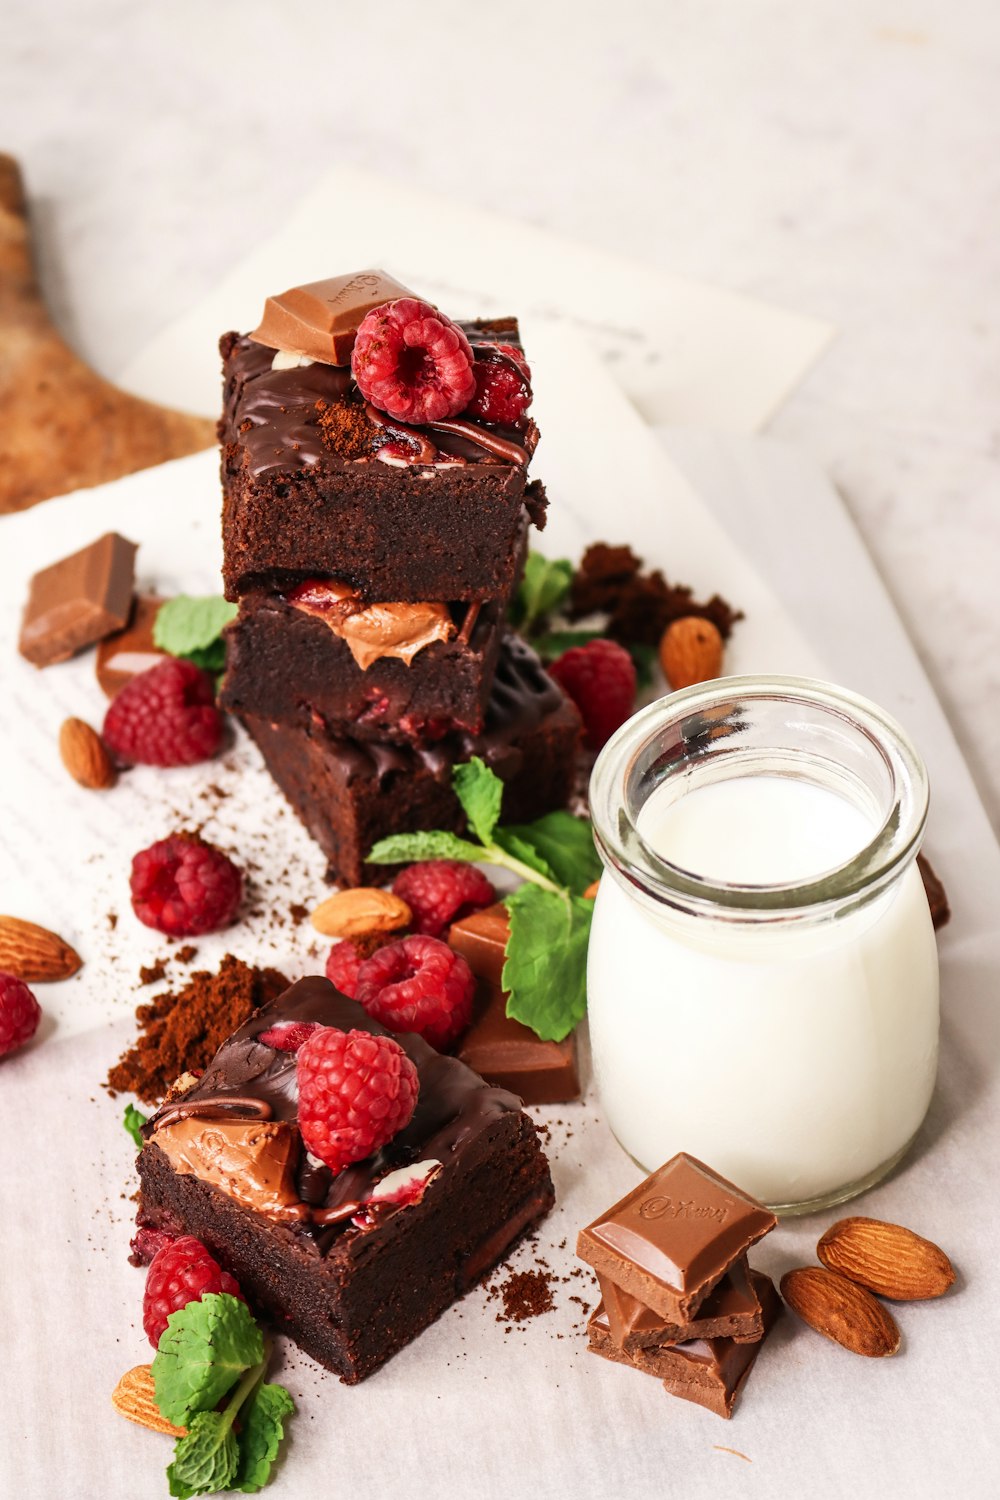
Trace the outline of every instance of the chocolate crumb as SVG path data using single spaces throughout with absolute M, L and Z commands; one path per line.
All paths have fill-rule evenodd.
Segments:
M 369 456 L 380 444 L 380 431 L 367 415 L 360 404 L 344 402 L 329 403 L 321 400 L 316 403 L 318 414 L 318 424 L 324 443 L 341 457 L 349 461 Z
M 109 928 L 112 932 L 116 929 L 118 920 L 118 914 L 114 911 L 109 911 L 107 914 L 107 920 Z
M 503 1314 L 497 1314 L 497 1322 L 505 1319 L 513 1323 L 519 1323 L 552 1310 L 555 1306 L 551 1288 L 551 1277 L 541 1270 L 512 1273 L 498 1289 L 504 1304 Z
M 180 948 L 174 956 L 177 962 L 184 965 L 188 964 L 196 957 L 199 950 L 196 945 L 187 944 Z
M 166 967 L 164 959 L 157 959 L 154 964 L 140 967 L 139 974 L 139 982 L 142 987 L 159 982 L 165 978 L 166 972 Z
M 289 908 L 289 915 L 292 921 L 298 926 L 309 917 L 309 909 L 306 905 L 299 903 L 292 903 Z

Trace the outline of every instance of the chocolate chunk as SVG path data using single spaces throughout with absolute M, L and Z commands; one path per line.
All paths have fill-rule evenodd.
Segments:
M 63 660 L 126 625 L 133 597 L 136 544 L 115 533 L 107 533 L 86 547 L 33 575 L 22 620 L 19 647 L 21 654 L 40 668 Z
M 138 595 L 135 599 L 128 623 L 123 630 L 117 631 L 103 640 L 98 647 L 95 669 L 98 681 L 107 697 L 114 698 L 132 677 L 162 661 L 168 655 L 154 644 L 153 629 L 156 617 L 164 600 L 155 595 Z
M 344 367 L 349 364 L 357 330 L 367 313 L 384 302 L 415 295 L 380 269 L 329 278 L 289 289 L 285 293 L 267 298 L 259 327 L 249 336 L 255 341 L 277 350 Z
M 631 1357 L 642 1349 L 656 1348 L 696 1339 L 731 1338 L 739 1342 L 756 1342 L 763 1334 L 761 1306 L 751 1278 L 746 1258 L 741 1256 L 706 1298 L 691 1322 L 681 1323 L 666 1320 L 618 1287 L 606 1276 L 598 1276 L 607 1319 L 615 1344 Z
M 507 996 L 500 984 L 509 930 L 506 908 L 500 902 L 451 925 L 448 943 L 465 958 L 480 983 L 474 1020 L 456 1050 L 461 1060 L 491 1083 L 517 1093 L 526 1104 L 562 1103 L 579 1098 L 580 1090 L 575 1033 L 559 1042 L 541 1040 L 531 1029 L 506 1015 Z
M 932 919 L 934 930 L 941 928 L 950 920 L 951 914 L 950 905 L 943 884 L 924 855 L 918 853 L 917 860 L 918 869 L 922 879 Z
M 688 1323 L 713 1288 L 747 1249 L 775 1226 L 777 1219 L 768 1209 L 688 1154 L 679 1153 L 578 1234 L 577 1254 L 601 1274 L 672 1323 Z
M 758 1271 L 750 1271 L 750 1277 L 761 1306 L 763 1331 L 757 1342 L 739 1342 L 730 1338 L 701 1339 L 657 1349 L 642 1349 L 632 1358 L 614 1344 L 604 1304 L 599 1304 L 588 1324 L 590 1351 L 614 1362 L 631 1364 L 636 1368 L 661 1379 L 667 1392 L 698 1404 L 725 1418 L 730 1418 L 737 1398 L 759 1353 L 763 1341 L 781 1312 L 781 1302 L 770 1279 Z

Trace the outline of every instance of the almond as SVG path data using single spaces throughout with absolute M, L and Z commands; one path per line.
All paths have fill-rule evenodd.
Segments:
M 388 891 L 378 888 L 359 887 L 338 892 L 325 899 L 311 912 L 311 922 L 315 929 L 325 936 L 350 940 L 380 936 L 404 929 L 412 923 L 412 913 L 407 903 Z
M 899 1329 L 891 1315 L 869 1291 L 835 1272 L 821 1267 L 804 1267 L 787 1272 L 780 1281 L 781 1295 L 796 1314 L 812 1328 L 851 1352 L 869 1357 L 885 1357 L 896 1353 L 900 1343 Z
M 82 961 L 76 951 L 54 933 L 40 926 L 12 916 L 0 915 L 0 969 L 11 973 L 26 982 L 53 982 L 69 978 L 81 968 Z
M 583 894 L 585 899 L 596 899 L 600 883 L 599 879 L 591 883 L 586 889 Z
M 695 616 L 676 619 L 668 626 L 661 639 L 659 649 L 660 662 L 669 686 L 675 691 L 719 677 L 722 669 L 723 641 L 720 632 L 712 622 Z
M 64 766 L 77 783 L 89 789 L 105 789 L 113 785 L 116 779 L 116 771 L 109 755 L 97 732 L 87 722 L 71 716 L 62 723 L 59 736 L 59 750 Z
M 112 1404 L 126 1418 L 144 1427 L 175 1437 L 186 1436 L 186 1429 L 174 1426 L 161 1415 L 156 1403 L 154 1383 L 150 1365 L 139 1365 L 122 1376 L 112 1395 Z
M 824 1266 L 891 1300 L 924 1300 L 940 1296 L 954 1284 L 955 1271 L 948 1257 L 938 1246 L 908 1229 L 891 1223 L 863 1217 L 850 1217 L 834 1223 L 819 1240 L 816 1253 Z

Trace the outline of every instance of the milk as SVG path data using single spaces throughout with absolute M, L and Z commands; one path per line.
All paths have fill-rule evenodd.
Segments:
M 695 1155 L 767 1203 L 785 1207 L 847 1196 L 903 1152 L 923 1120 L 933 1088 L 937 1062 L 938 990 L 935 938 L 919 873 L 912 861 L 889 890 L 847 916 L 798 922 L 732 923 L 640 900 L 608 871 L 600 882 L 589 952 L 588 982 L 591 1038 L 602 1105 L 615 1136 L 643 1167 L 652 1169 L 681 1149 Z M 753 885 L 789 884 L 818 878 L 860 853 L 878 829 L 861 809 L 823 786 L 786 776 L 747 774 L 680 792 L 668 782 L 653 792 L 638 814 L 636 828 L 657 855 L 711 881 Z

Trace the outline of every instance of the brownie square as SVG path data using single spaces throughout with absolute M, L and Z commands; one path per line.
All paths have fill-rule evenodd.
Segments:
M 218 432 L 222 446 L 224 586 L 230 600 L 254 588 L 281 590 L 308 576 L 335 577 L 357 589 L 366 601 L 484 600 L 508 597 L 516 572 L 519 535 L 525 508 L 538 527 L 544 524 L 545 496 L 541 484 L 527 481 L 527 467 L 539 436 L 530 416 L 510 428 L 463 418 L 409 428 L 382 416 L 366 405 L 347 368 L 318 363 L 290 369 L 271 369 L 274 351 L 234 332 L 223 337 L 224 406 Z M 473 345 L 492 341 L 519 344 L 515 319 L 461 324 Z
M 490 1087 L 455 1058 L 442 1057 L 418 1036 L 397 1037 L 417 1068 L 421 1089 L 411 1122 L 374 1155 L 335 1174 L 309 1156 L 299 1138 L 295 1055 L 260 1042 L 259 1035 L 282 1022 L 309 1022 L 384 1035 L 384 1029 L 322 977 L 301 980 L 254 1014 L 222 1047 L 194 1088 L 161 1108 L 144 1129 L 146 1140 L 138 1161 L 141 1184 L 139 1212 L 144 1224 L 194 1234 L 237 1278 L 251 1303 L 321 1363 L 352 1385 L 369 1375 L 477 1282 L 554 1203 L 551 1176 L 533 1124 L 511 1093 Z
M 241 720 L 260 748 L 269 771 L 300 819 L 328 857 L 330 877 L 345 886 L 379 882 L 393 872 L 366 862 L 373 843 L 390 834 L 436 829 L 464 832 L 465 818 L 451 785 L 451 767 L 477 754 L 505 782 L 504 821 L 524 823 L 567 803 L 571 794 L 580 729 L 579 714 L 544 671 L 535 653 L 516 636 L 508 635 L 503 644 L 482 734 L 453 733 L 430 745 L 403 745 L 335 737 L 319 729 L 277 724 L 247 713 Z
M 499 604 L 453 606 L 454 634 L 450 640 L 434 640 L 409 661 L 385 655 L 362 670 L 347 644 L 320 616 L 306 613 L 279 595 L 252 593 L 242 599 L 239 616 L 226 630 L 226 672 L 220 696 L 221 705 L 235 714 L 250 714 L 279 724 L 323 727 L 332 733 L 365 740 L 408 741 L 438 738 L 450 727 L 476 733 L 482 730 L 504 630 L 503 609 Z M 470 629 L 462 630 L 469 611 L 478 610 Z

